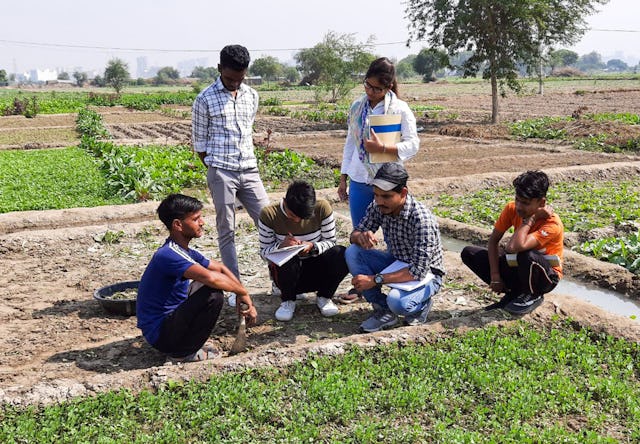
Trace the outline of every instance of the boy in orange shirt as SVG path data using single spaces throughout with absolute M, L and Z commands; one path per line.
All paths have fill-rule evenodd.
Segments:
M 516 178 L 513 182 L 515 190 L 515 200 L 506 205 L 495 224 L 486 248 L 467 245 L 461 252 L 462 261 L 497 293 L 505 293 L 501 300 L 486 307 L 485 310 L 503 308 L 513 314 L 523 314 L 530 313 L 542 303 L 544 294 L 553 290 L 562 277 L 563 243 L 563 225 L 559 217 L 547 203 L 546 196 L 549 185 L 548 175 L 541 171 L 527 171 Z M 514 232 L 503 251 L 499 244 L 506 231 L 514 226 Z M 507 254 L 511 255 L 508 262 Z

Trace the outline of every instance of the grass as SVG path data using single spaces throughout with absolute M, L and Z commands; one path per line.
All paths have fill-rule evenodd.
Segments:
M 243 442 L 334 442 L 357 443 L 390 442 L 499 442 L 503 443 L 542 442 L 584 443 L 636 442 L 640 437 L 639 345 L 582 329 L 575 332 L 567 323 L 558 323 L 555 328 L 538 329 L 521 322 L 505 327 L 489 327 L 426 344 L 390 345 L 368 350 L 353 347 L 341 357 L 319 357 L 282 369 L 267 368 L 213 376 L 207 383 L 169 383 L 157 393 L 144 392 L 136 396 L 124 390 L 44 408 L 3 408 L 0 441 L 8 443 L 27 442 Z
M 67 148 L 58 150 L 10 151 L 0 151 L 0 213 L 15 211 L 53 209 L 77 207 L 91 207 L 112 204 L 123 204 L 125 200 L 107 192 L 106 181 L 91 156 L 79 148 Z

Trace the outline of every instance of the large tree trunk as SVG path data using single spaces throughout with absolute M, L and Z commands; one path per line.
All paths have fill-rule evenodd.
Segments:
M 491 74 L 491 78 L 492 104 L 492 110 L 491 123 L 494 124 L 498 123 L 499 104 L 498 102 L 499 98 L 498 91 L 497 79 L 496 75 L 493 71 Z

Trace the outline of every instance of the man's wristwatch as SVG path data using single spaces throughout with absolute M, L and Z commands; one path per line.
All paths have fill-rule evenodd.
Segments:
M 382 274 L 378 273 L 374 275 L 374 281 L 376 285 L 382 285 L 384 282 L 384 278 Z

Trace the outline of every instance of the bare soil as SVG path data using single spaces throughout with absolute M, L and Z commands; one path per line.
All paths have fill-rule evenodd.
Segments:
M 49 403 L 122 387 L 136 390 L 157 388 L 171 379 L 207 379 L 212 373 L 262 365 L 282 366 L 305 358 L 309 353 L 340 354 L 350 344 L 369 346 L 390 342 L 422 342 L 463 330 L 514 321 L 513 317 L 502 311 L 485 312 L 480 309 L 496 297 L 462 265 L 457 253 L 445 252 L 448 285 L 437 297 L 427 326 L 398 328 L 374 334 L 358 334 L 358 326 L 369 314 L 370 307 L 364 302 L 340 306 L 340 314 L 332 318 L 320 317 L 313 294 L 300 301 L 293 321 L 284 324 L 273 319 L 280 299 L 271 295 L 266 265 L 257 259 L 257 236 L 245 213 L 240 212 L 237 240 L 243 283 L 249 288 L 259 312 L 260 323 L 249 332 L 249 351 L 235 356 L 227 356 L 238 324 L 235 311 L 226 305 L 211 338 L 223 352 L 223 358 L 209 362 L 172 365 L 145 343 L 136 326 L 136 318 L 108 314 L 92 296 L 96 288 L 122 281 L 138 280 L 149 259 L 166 235 L 154 213 L 157 201 L 137 205 L 0 214 L 0 374 L 0 401 L 14 404 Z M 510 141 L 498 128 L 481 123 L 486 97 L 475 101 L 466 97 L 458 103 L 446 97 L 447 108 L 469 114 L 467 121 L 444 124 L 425 119 L 420 154 L 407 164 L 411 177 L 411 192 L 428 202 L 431 196 L 440 192 L 461 192 L 508 184 L 521 170 L 543 167 L 556 180 L 599 180 L 629 177 L 640 174 L 640 159 L 636 156 L 579 152 L 560 144 Z M 330 166 L 339 166 L 346 131 L 334 125 L 308 123 L 286 118 L 260 117 L 256 123 L 256 141 L 266 138 L 266 129 L 273 130 L 270 141 L 275 148 L 289 148 L 306 153 Z M 558 316 L 572 318 L 576 323 L 634 341 L 640 340 L 640 324 L 566 296 L 552 293 L 538 310 L 524 318 L 529 322 L 546 325 Z M 562 93 L 544 100 L 533 98 L 503 102 L 504 116 L 564 114 L 580 105 L 594 110 L 617 108 L 638 112 L 639 92 L 613 93 L 579 95 Z M 122 140 L 162 141 L 189 140 L 189 122 L 152 113 L 116 113 L 105 116 L 111 132 Z M 567 252 L 566 273 L 635 296 L 640 296 L 638 277 L 623 269 Z M 443 233 L 472 242 L 485 243 L 488 232 L 451 221 L 440 220 Z M 213 210 L 209 202 L 206 208 L 208 232 L 194 245 L 210 257 L 218 258 Z M 346 203 L 336 202 L 336 189 L 321 190 L 319 194 L 332 200 L 338 217 L 340 241 L 345 244 L 350 227 Z M 53 116 L 49 123 L 57 127 L 69 124 L 69 116 Z M 100 240 L 105 232 L 119 233 L 119 240 L 110 244 Z M 0 129 L 16 124 L 18 119 L 0 117 Z M 345 291 L 350 284 L 346 278 L 340 290 Z M 475 283 L 478 287 L 470 289 L 463 283 Z

